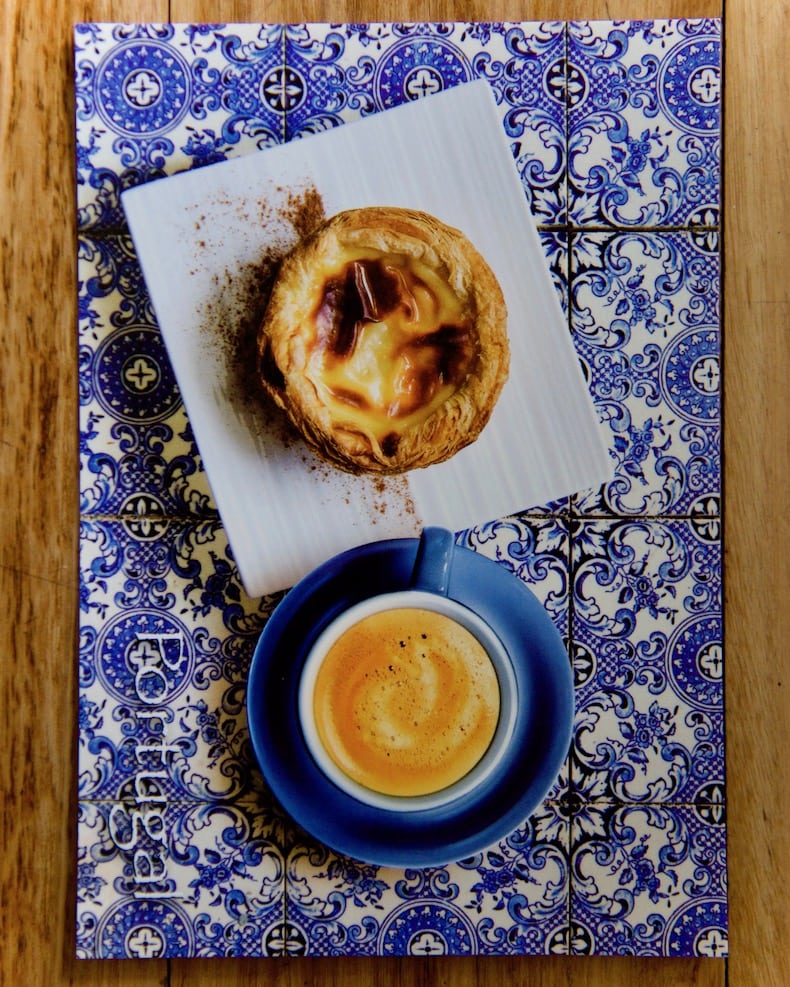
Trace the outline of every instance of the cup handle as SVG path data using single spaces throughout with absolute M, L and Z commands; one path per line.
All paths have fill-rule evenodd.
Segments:
M 425 527 L 422 532 L 411 577 L 411 588 L 423 590 L 446 596 L 448 592 L 450 574 L 455 543 L 453 533 L 441 527 Z

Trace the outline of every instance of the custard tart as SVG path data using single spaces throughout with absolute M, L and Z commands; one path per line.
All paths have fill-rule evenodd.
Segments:
M 350 473 L 394 474 L 444 461 L 477 438 L 489 419 L 509 371 L 506 303 L 494 273 L 466 236 L 427 213 L 402 208 L 370 207 L 338 213 L 285 256 L 273 287 L 258 337 L 259 375 L 266 393 L 285 411 L 308 445 L 325 460 Z

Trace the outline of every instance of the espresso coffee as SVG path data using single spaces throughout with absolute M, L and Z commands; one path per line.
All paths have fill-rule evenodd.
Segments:
M 317 674 L 313 696 L 313 710 L 318 735 L 329 756 L 346 776 L 367 788 L 386 795 L 412 797 L 437 792 L 461 780 L 483 757 L 496 731 L 500 710 L 499 680 L 487 652 L 474 635 L 454 619 L 429 609 L 402 607 L 369 614 L 344 632 L 330 647 Z

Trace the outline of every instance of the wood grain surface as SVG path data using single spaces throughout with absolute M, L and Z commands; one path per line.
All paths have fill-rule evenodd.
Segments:
M 790 259 L 787 217 L 790 5 L 784 0 L 733 0 L 493 2 L 262 2 L 190 0 L 121 2 L 46 0 L 3 0 L 0 17 L 0 592 L 6 611 L 0 626 L 0 984 L 33 987 L 64 984 L 205 986 L 214 985 L 425 987 L 518 984 L 546 987 L 693 985 L 700 987 L 780 987 L 789 983 L 787 887 L 790 882 L 788 690 L 788 509 L 783 500 L 788 476 L 787 403 Z M 516 20 L 720 16 L 725 17 L 724 286 L 726 690 L 731 931 L 729 960 L 492 959 L 90 962 L 74 960 L 77 571 L 78 542 L 74 140 L 71 57 L 72 25 L 78 20 L 243 21 L 418 19 Z

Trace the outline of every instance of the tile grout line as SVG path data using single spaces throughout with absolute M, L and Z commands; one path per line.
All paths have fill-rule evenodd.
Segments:
M 709 225 L 682 224 L 674 225 L 639 225 L 627 226 L 611 224 L 600 224 L 578 225 L 571 223 L 535 223 L 535 229 L 540 233 L 560 233 L 575 234 L 598 233 L 618 235 L 654 233 L 668 234 L 681 233 L 721 233 L 721 223 Z M 94 240 L 98 241 L 131 236 L 128 226 L 117 226 L 113 225 L 97 229 L 76 229 L 76 240 Z M 165 180 L 177 174 L 187 173 L 192 169 L 186 169 L 153 181 Z M 225 160 L 239 160 L 236 158 L 229 158 Z
M 166 987 L 172 987 L 172 980 L 173 974 L 172 961 L 170 956 L 168 956 L 166 962 Z M 168 0 L 168 22 L 172 22 L 172 0 Z M 135 260 L 139 263 L 135 250 Z
M 573 316 L 571 274 L 571 255 L 573 232 L 569 209 L 570 185 L 568 160 L 570 141 L 570 113 L 568 81 L 568 73 L 570 58 L 570 26 L 567 20 L 564 24 L 564 78 L 563 82 L 564 146 L 564 192 L 565 196 L 564 213 L 566 221 L 563 228 L 565 243 L 565 260 L 564 280 L 567 293 L 567 331 L 572 344 L 573 338 Z M 567 792 L 573 794 L 573 754 L 576 716 L 576 700 L 575 675 L 573 659 L 573 644 L 575 633 L 574 585 L 573 570 L 574 494 L 570 493 L 567 502 L 568 514 L 566 521 L 568 534 L 567 547 L 568 583 L 568 653 L 573 691 L 572 727 L 567 759 Z M 568 882 L 566 910 L 567 932 L 567 956 L 574 956 L 573 921 L 574 907 L 573 838 L 574 813 L 572 800 L 568 818 L 567 842 Z
M 571 506 L 568 510 L 562 510 L 554 512 L 529 508 L 513 511 L 498 518 L 491 518 L 478 523 L 483 524 L 491 521 L 518 518 L 540 520 L 563 520 L 567 522 L 630 522 L 643 521 L 660 523 L 702 520 L 710 521 L 717 520 L 722 521 L 722 512 L 703 515 L 679 512 L 675 513 L 648 514 L 644 513 L 628 514 L 598 511 L 587 513 L 580 513 Z M 125 524 L 132 520 L 146 520 L 187 525 L 196 525 L 210 523 L 223 524 L 220 515 L 204 516 L 161 513 L 127 514 L 111 514 L 80 512 L 78 520 L 88 522 L 113 523 Z M 462 532 L 478 525 L 471 525 L 457 530 Z
M 697 801 L 685 799 L 675 800 L 663 800 L 650 799 L 643 801 L 620 799 L 601 799 L 593 798 L 579 804 L 586 806 L 592 806 L 604 808 L 636 808 L 652 806 L 671 808 L 686 808 L 691 809 L 718 804 L 727 804 L 727 798 L 721 803 L 709 801 Z M 188 807 L 199 806 L 216 806 L 235 805 L 246 800 L 258 800 L 255 792 L 245 796 L 229 796 L 217 799 L 195 797 L 191 799 L 182 798 L 170 799 L 167 805 Z M 101 797 L 78 797 L 78 804 L 101 806 L 114 805 L 125 801 L 132 802 L 136 800 L 131 795 L 119 798 Z M 564 795 L 544 799 L 542 804 L 565 806 Z

